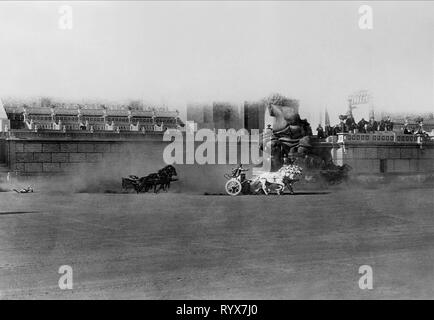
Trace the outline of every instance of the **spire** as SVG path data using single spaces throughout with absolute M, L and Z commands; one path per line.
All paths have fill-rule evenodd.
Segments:
M 325 112 L 325 126 L 330 126 L 330 120 L 329 115 L 326 107 Z
M 374 107 L 373 98 L 371 94 L 369 96 L 369 116 L 370 120 L 371 118 L 373 119 L 375 118 L 375 114 Z

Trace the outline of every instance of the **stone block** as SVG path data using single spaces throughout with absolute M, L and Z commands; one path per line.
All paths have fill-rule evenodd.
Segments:
M 78 148 L 76 143 L 62 143 L 60 146 L 60 152 L 77 152 Z
M 23 143 L 15 143 L 15 152 L 24 152 L 24 147 Z
M 359 173 L 378 173 L 379 171 L 379 160 L 363 159 L 356 159 L 354 162 L 354 167 L 353 165 L 354 172 Z
M 33 153 L 33 157 L 35 162 L 51 162 L 51 153 Z
M 401 148 L 393 146 L 395 147 L 385 147 L 389 149 L 389 154 L 388 158 L 394 159 L 398 159 L 402 156 L 401 155 L 400 149 Z
M 414 159 L 416 156 L 416 149 L 411 147 L 409 148 L 401 148 L 400 151 L 401 153 L 400 158 L 403 159 Z
M 44 143 L 42 148 L 43 152 L 59 152 L 60 150 L 60 144 L 56 143 Z
M 115 144 L 111 144 L 110 148 L 112 149 L 110 151 L 113 153 L 119 153 L 123 152 L 123 147 L 122 145 L 118 143 L 113 143 Z
M 375 147 L 369 147 L 365 149 L 365 158 L 368 159 L 378 159 L 378 155 L 377 148 Z
M 419 162 L 419 171 L 422 172 L 430 172 L 434 171 L 434 161 L 431 159 L 420 159 Z
M 42 150 L 42 144 L 40 143 L 25 143 L 24 146 L 24 152 L 41 152 Z
M 98 143 L 94 145 L 95 149 L 94 151 L 97 152 L 101 152 L 105 153 L 110 152 L 111 149 L 110 144 L 106 143 Z
M 52 153 L 52 162 L 69 162 L 69 154 L 67 153 Z
M 420 160 L 418 159 L 409 159 L 409 164 L 410 172 L 419 172 L 419 168 Z
M 395 159 L 394 162 L 394 172 L 408 172 L 410 168 L 410 161 L 407 159 Z
M 86 160 L 86 154 L 84 153 L 69 153 L 69 161 L 72 162 L 85 162 Z
M 394 165 L 395 160 L 391 159 L 387 159 L 387 172 L 395 172 Z
M 59 172 L 60 170 L 60 163 L 43 163 L 43 171 L 46 172 Z
M 78 172 L 81 168 L 82 164 L 80 163 L 60 163 L 60 167 L 62 171 L 71 172 Z
M 82 143 L 78 144 L 78 150 L 76 151 L 81 152 L 94 152 L 94 144 L 90 143 Z
M 25 163 L 25 172 L 42 172 L 42 163 Z
M 16 155 L 16 162 L 33 162 L 33 153 L 31 152 L 17 152 Z
M 432 148 L 424 148 L 420 150 L 420 154 L 422 159 L 433 159 L 434 162 L 434 148 L 430 147 Z
M 377 155 L 379 159 L 388 159 L 389 157 L 389 149 L 387 147 L 379 146 L 377 149 Z
M 90 162 L 94 163 L 95 162 L 100 162 L 102 159 L 102 154 L 100 153 L 87 153 L 86 156 L 86 162 Z

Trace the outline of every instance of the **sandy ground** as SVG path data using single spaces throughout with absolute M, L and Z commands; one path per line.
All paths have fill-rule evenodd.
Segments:
M 51 192 L 36 191 L 32 194 L 19 194 L 12 192 L 0 192 L 0 299 L 65 299 L 106 298 L 161 299 L 323 299 L 434 298 L 434 191 L 432 187 L 419 188 L 383 187 L 373 190 L 344 188 L 319 192 L 298 190 L 295 196 L 212 196 L 176 193 L 158 194 L 122 194 Z M 358 285 L 360 265 L 369 265 L 373 268 L 374 288 L 370 290 L 361 290 Z M 60 290 L 58 268 L 66 264 L 73 268 L 73 290 Z

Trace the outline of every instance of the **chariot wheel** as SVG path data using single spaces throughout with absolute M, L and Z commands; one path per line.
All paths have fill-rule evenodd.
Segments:
M 236 179 L 231 179 L 226 183 L 225 187 L 226 193 L 232 196 L 235 196 L 241 193 L 242 189 L 242 186 L 240 182 Z

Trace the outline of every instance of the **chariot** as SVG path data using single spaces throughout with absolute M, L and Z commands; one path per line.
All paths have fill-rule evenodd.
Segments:
M 328 165 L 317 166 L 305 161 L 300 161 L 300 166 L 294 163 L 287 165 L 283 165 L 280 169 L 275 172 L 266 172 L 253 169 L 253 179 L 247 179 L 246 174 L 236 169 L 232 170 L 232 173 L 224 175 L 227 180 L 225 186 L 225 190 L 228 195 L 235 196 L 242 194 L 259 194 L 263 193 L 268 194 L 269 188 L 273 185 L 280 185 L 280 189 L 276 189 L 277 194 L 283 193 L 284 189 L 289 190 L 290 194 L 293 194 L 293 186 L 295 182 L 300 181 L 300 184 L 304 185 L 308 184 L 323 188 L 345 182 L 348 178 L 348 174 L 351 169 L 351 166 L 345 164 L 341 166 L 335 165 L 331 163 Z M 261 183 L 259 188 L 255 188 L 256 183 Z M 281 175 L 279 177 L 279 171 Z
M 251 179 L 247 179 L 245 173 L 241 172 L 238 170 L 234 169 L 231 174 L 226 174 L 224 175 L 227 180 L 228 180 L 225 185 L 225 189 L 227 194 L 233 196 L 239 195 L 240 193 L 245 194 L 249 194 L 250 192 L 250 185 L 252 181 Z
M 293 195 L 293 184 L 298 181 L 302 173 L 302 168 L 296 165 L 285 165 L 275 172 L 265 172 L 253 171 L 254 179 L 247 179 L 246 174 L 242 172 L 248 170 L 244 169 L 240 170 L 241 168 L 233 169 L 231 174 L 224 174 L 225 178 L 228 180 L 225 185 L 225 189 L 227 194 L 232 196 L 236 196 L 240 194 L 268 194 L 271 186 L 275 186 L 275 190 L 278 195 L 282 194 L 286 187 Z M 260 187 L 255 188 L 255 184 Z

